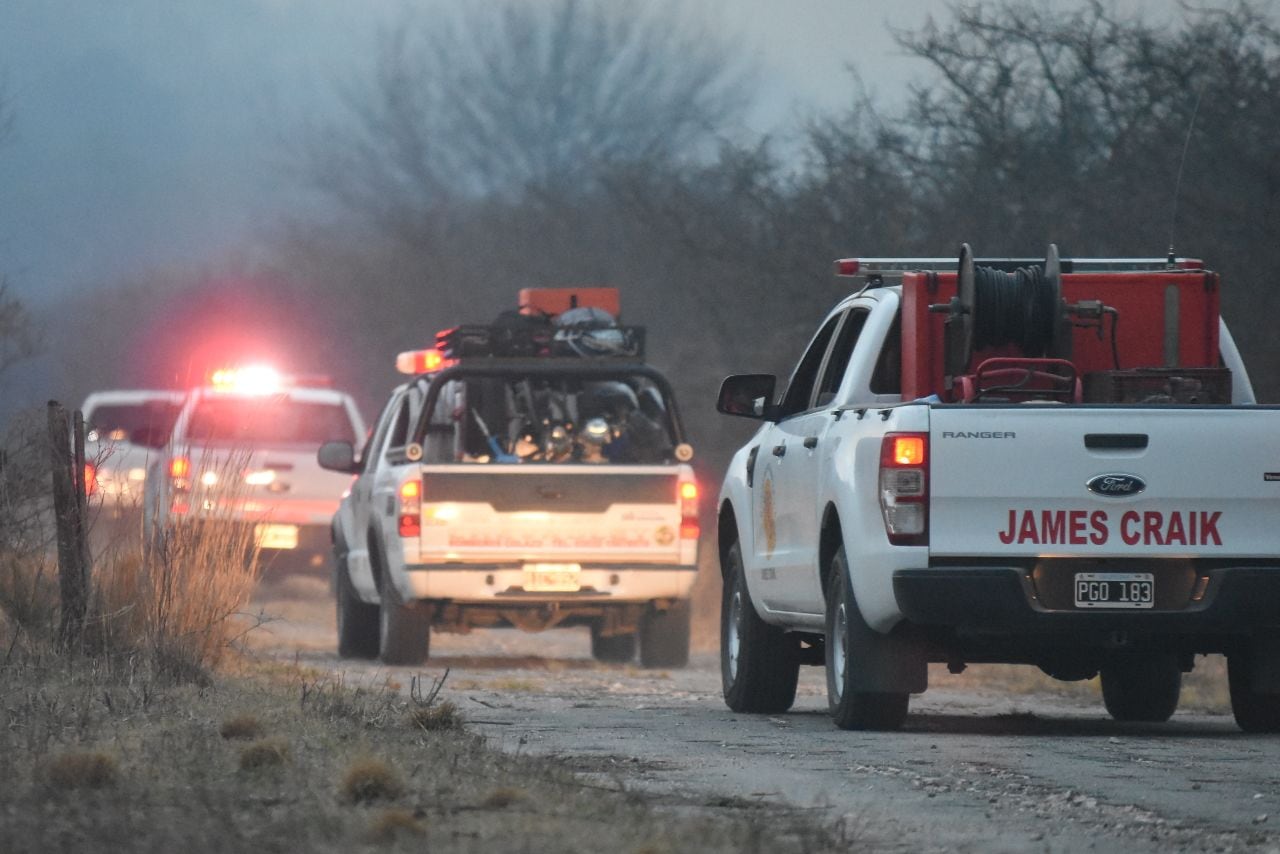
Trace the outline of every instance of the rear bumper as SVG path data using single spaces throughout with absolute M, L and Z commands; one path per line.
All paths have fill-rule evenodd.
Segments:
M 469 564 L 449 565 L 408 565 L 405 573 L 413 599 L 446 600 L 458 603 L 513 603 L 556 602 L 563 606 L 575 602 L 644 602 L 661 599 L 688 599 L 696 577 L 696 565 L 659 564 L 638 566 L 632 565 L 583 564 L 578 579 L 579 589 L 574 591 L 541 591 L 525 589 L 525 575 L 522 565 L 502 564 L 483 565 Z
M 1108 611 L 1045 608 L 1038 598 L 1027 572 L 1019 567 L 993 566 L 899 569 L 893 575 L 893 589 L 900 611 L 914 625 L 951 628 L 968 635 L 1068 635 L 1082 639 L 1109 631 L 1158 635 L 1238 637 L 1280 631 L 1280 568 L 1243 565 L 1210 569 L 1202 597 L 1176 609 Z

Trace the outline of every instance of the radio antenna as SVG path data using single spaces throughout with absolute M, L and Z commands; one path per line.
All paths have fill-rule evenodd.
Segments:
M 1202 98 L 1206 87 L 1206 83 L 1202 83 L 1198 91 L 1193 110 L 1188 122 L 1174 187 L 1169 233 L 1169 258 L 1173 259 L 1175 255 L 1174 248 L 1178 209 L 1180 198 L 1180 190 L 1191 139 Z

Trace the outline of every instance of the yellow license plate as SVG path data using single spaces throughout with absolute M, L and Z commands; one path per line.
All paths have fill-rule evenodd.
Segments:
M 575 592 L 580 590 L 580 566 L 576 564 L 526 564 L 523 569 L 524 577 L 523 589 L 527 592 Z
M 255 528 L 255 538 L 259 547 L 265 549 L 296 549 L 298 545 L 298 529 L 297 525 L 273 524 L 257 524 Z

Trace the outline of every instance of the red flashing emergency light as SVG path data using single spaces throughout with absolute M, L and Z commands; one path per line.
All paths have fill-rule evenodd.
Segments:
M 284 379 L 276 369 L 265 365 L 253 365 L 240 368 L 224 368 L 213 371 L 210 376 L 210 384 L 217 392 L 234 392 L 244 394 L 272 394 L 280 391 L 284 384 Z
M 856 276 L 859 272 L 861 266 L 860 259 L 854 258 L 846 258 L 835 261 L 835 275 L 842 277 L 849 277 Z
M 448 364 L 441 351 L 435 348 L 400 352 L 396 358 L 396 367 L 398 372 L 414 376 L 439 370 Z

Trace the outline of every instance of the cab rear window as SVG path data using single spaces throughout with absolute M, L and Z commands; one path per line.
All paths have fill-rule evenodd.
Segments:
M 194 441 L 216 444 L 230 444 L 256 447 L 279 445 L 318 447 L 328 441 L 355 442 L 354 430 L 347 412 L 341 404 L 301 401 L 284 398 L 242 398 L 221 397 L 201 399 L 196 405 L 187 429 L 188 438 Z
M 87 418 L 89 430 L 97 432 L 101 437 L 126 441 L 138 431 L 147 431 L 168 436 L 180 409 L 180 403 L 156 400 L 129 404 L 106 404 L 95 407 Z

